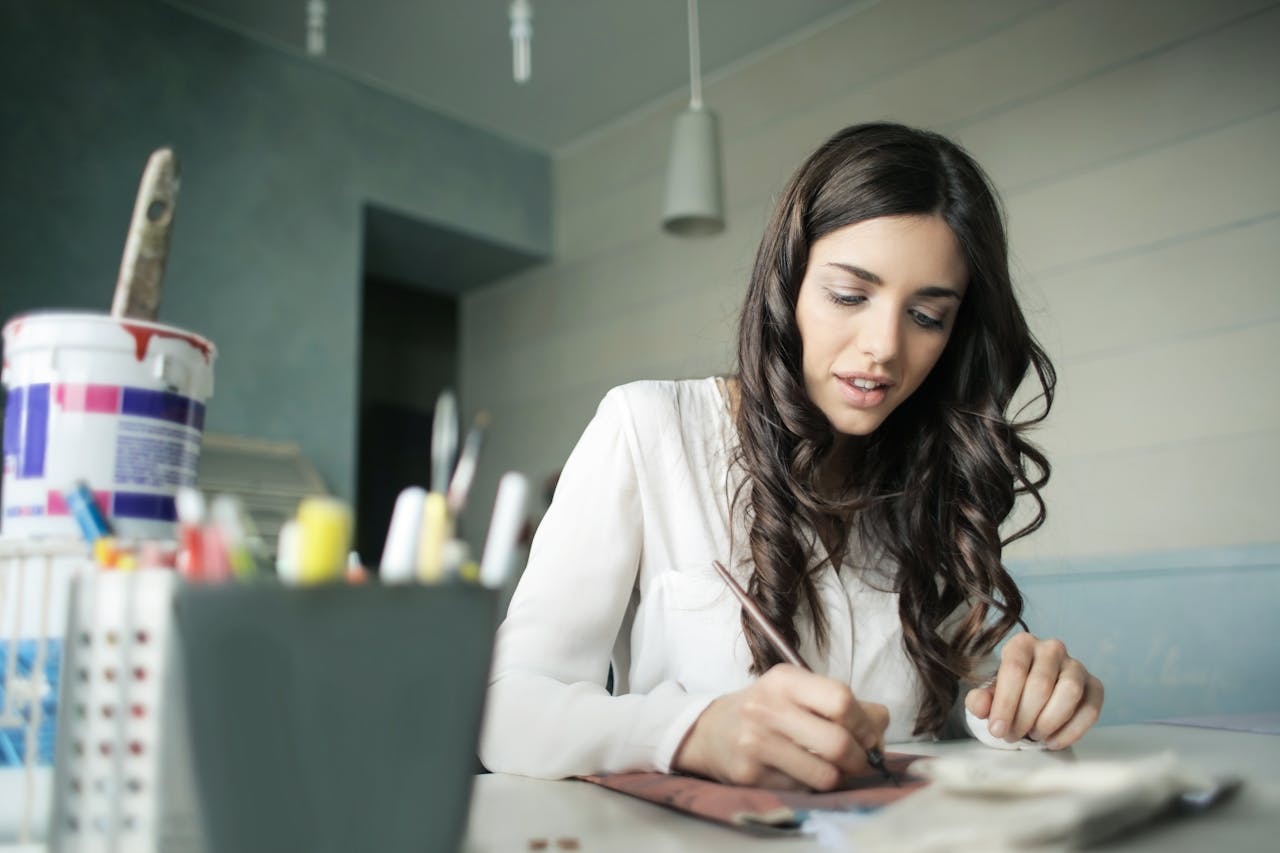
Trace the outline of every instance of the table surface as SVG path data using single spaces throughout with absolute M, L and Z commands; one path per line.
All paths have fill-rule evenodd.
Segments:
M 464 849 L 468 853 L 532 850 L 534 840 L 545 839 L 548 853 L 573 848 L 574 844 L 562 845 L 561 840 L 571 840 L 585 853 L 612 851 L 729 851 L 752 850 L 795 851 L 824 849 L 815 838 L 760 838 L 575 780 L 550 781 L 500 774 L 477 776 Z M 1187 765 L 1214 774 L 1242 776 L 1247 782 L 1235 797 L 1205 814 L 1168 819 L 1094 849 L 1185 851 L 1270 851 L 1280 849 L 1280 736 L 1157 724 L 1097 727 L 1070 750 L 1080 759 L 1114 759 L 1144 756 L 1172 750 Z M 986 749 L 970 741 L 906 744 L 889 748 L 919 754 L 943 754 L 966 749 Z

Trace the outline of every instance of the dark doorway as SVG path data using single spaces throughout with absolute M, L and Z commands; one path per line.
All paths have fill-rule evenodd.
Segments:
M 459 391 L 459 298 L 469 289 L 491 282 L 543 261 L 540 256 L 370 204 L 364 209 L 364 251 L 357 470 L 356 547 L 368 567 L 378 566 L 396 496 L 408 485 L 429 485 L 431 425 L 435 401 L 445 387 Z M 460 403 L 464 424 L 473 415 L 463 394 Z
M 457 299 L 427 292 L 390 280 L 367 277 L 364 283 L 364 308 L 362 330 L 358 480 L 359 508 L 356 521 L 356 545 L 367 565 L 378 566 L 395 499 L 405 486 L 428 484 L 430 465 L 430 439 L 434 403 L 442 390 L 457 386 Z

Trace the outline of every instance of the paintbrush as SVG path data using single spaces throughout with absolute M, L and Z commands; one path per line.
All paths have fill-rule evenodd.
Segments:
M 458 441 L 458 410 L 455 396 L 451 390 L 445 389 L 438 397 L 434 413 L 431 443 L 430 491 L 442 496 L 447 493 L 454 466 Z
M 448 542 L 454 538 L 454 521 L 446 496 L 456 457 L 459 431 L 456 398 L 451 390 L 446 389 L 438 397 L 435 408 L 431 439 L 431 457 L 430 488 L 423 501 L 418 540 L 417 577 L 423 582 L 436 582 L 443 579 L 445 570 L 444 555 Z
M 724 566 L 720 561 L 713 561 L 712 565 L 738 600 L 750 618 L 765 635 L 773 647 L 786 662 L 810 672 L 813 671 L 791 646 L 759 607 Z M 902 785 L 897 777 L 885 766 L 883 753 L 878 747 L 872 746 L 866 750 L 868 764 L 897 786 Z
M 484 434 L 490 419 L 488 412 L 482 410 L 475 417 L 465 440 L 462 453 L 459 458 L 448 487 L 447 494 L 448 505 L 451 513 L 456 516 L 462 511 L 465 506 L 475 474 Z
M 153 321 L 157 318 L 179 183 L 177 161 L 171 148 L 161 148 L 152 153 L 144 170 L 130 223 L 111 309 L 112 317 Z

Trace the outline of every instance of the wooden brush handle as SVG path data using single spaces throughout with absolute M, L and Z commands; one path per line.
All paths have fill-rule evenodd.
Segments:
M 177 161 L 171 148 L 160 148 L 151 155 L 144 171 L 128 233 L 111 310 L 112 316 L 153 321 L 157 318 L 162 292 L 163 279 L 179 183 Z

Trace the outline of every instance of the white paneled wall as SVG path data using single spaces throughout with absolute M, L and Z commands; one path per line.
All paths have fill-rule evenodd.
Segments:
M 732 370 L 737 308 L 771 200 L 800 160 L 832 131 L 860 120 L 891 119 L 941 130 L 967 146 L 989 171 L 1007 203 L 1017 279 L 1029 317 L 1060 371 L 1060 398 L 1040 437 L 1055 465 L 1047 527 L 1011 548 L 1011 556 L 1052 558 L 1277 542 L 1280 480 L 1280 219 L 1280 4 L 1255 0 L 981 0 L 886 0 L 856 9 L 818 32 L 707 81 L 705 101 L 722 115 L 729 229 L 713 239 L 683 240 L 661 234 L 658 221 L 672 118 L 684 105 L 679 96 L 582 140 L 556 157 L 554 262 L 485 287 L 462 302 L 462 395 L 466 410 L 489 409 L 495 418 L 477 498 L 489 501 L 500 470 L 517 467 L 539 480 L 558 468 L 608 387 L 631 379 L 685 377 Z

